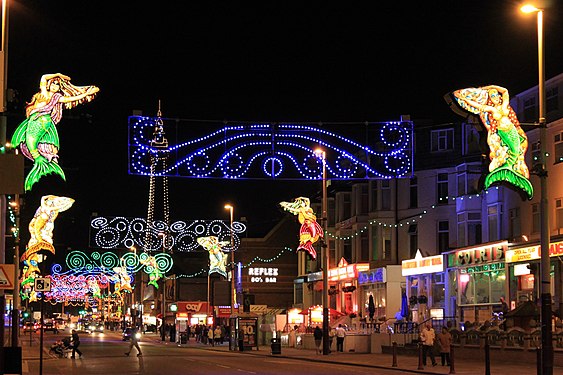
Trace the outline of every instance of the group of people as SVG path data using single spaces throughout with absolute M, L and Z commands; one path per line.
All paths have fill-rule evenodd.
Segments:
M 452 343 L 452 336 L 446 327 L 442 327 L 441 332 L 436 335 L 431 323 L 427 322 L 420 333 L 420 340 L 422 344 L 423 353 L 422 360 L 424 366 L 426 366 L 428 356 L 430 357 L 432 366 L 438 365 L 435 359 L 434 348 L 438 346 L 441 359 L 441 366 L 450 365 L 450 347 Z
M 207 344 L 212 345 L 210 344 L 218 345 L 223 344 L 228 338 L 229 333 L 228 328 L 224 325 L 219 325 L 214 328 L 212 326 L 208 326 L 201 324 L 196 326 L 193 330 L 194 332 L 196 342 Z
M 346 336 L 346 331 L 342 325 L 343 324 L 339 324 L 337 328 L 331 328 L 329 332 L 329 350 L 332 350 L 332 344 L 335 337 L 337 342 L 336 347 L 337 352 L 343 352 L 344 340 Z M 314 342 L 315 340 L 316 351 L 318 355 L 322 353 L 321 347 L 323 336 L 323 332 L 320 326 L 316 326 L 313 332 Z

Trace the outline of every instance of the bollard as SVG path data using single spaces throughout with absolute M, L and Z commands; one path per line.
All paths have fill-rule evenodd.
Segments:
M 454 346 L 452 345 L 450 345 L 450 369 L 449 374 L 455 374 L 454 357 Z
M 485 353 L 485 375 L 489 375 L 491 374 L 490 369 L 490 348 L 489 344 L 488 335 L 485 335 L 485 347 L 484 345 Z
M 395 342 L 392 343 L 392 348 L 393 360 L 392 367 L 396 367 L 398 366 L 397 361 L 397 343 Z
M 423 361 L 422 345 L 420 342 L 418 345 L 419 357 L 418 366 L 418 370 L 424 370 Z

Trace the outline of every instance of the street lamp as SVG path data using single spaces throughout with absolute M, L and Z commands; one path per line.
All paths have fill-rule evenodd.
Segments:
M 552 328 L 551 287 L 549 245 L 550 239 L 547 195 L 546 140 L 546 129 L 545 106 L 546 102 L 545 97 L 545 72 L 543 17 L 543 10 L 539 9 L 532 5 L 525 5 L 520 10 L 525 13 L 537 13 L 538 60 L 539 86 L 538 84 L 539 96 L 539 114 L 540 148 L 539 167 L 536 171 L 540 179 L 540 227 L 541 283 L 541 336 L 542 340 L 541 365 L 537 369 L 544 375 L 551 375 L 553 372 L 553 357 Z
M 235 269 L 234 247 L 233 224 L 233 212 L 234 208 L 231 204 L 226 204 L 223 208 L 230 210 L 230 228 L 231 250 L 231 265 L 232 263 L 231 272 L 231 316 L 234 315 L 234 305 L 236 301 L 236 291 L 235 274 L 236 276 Z
M 322 159 L 323 166 L 322 171 L 322 215 L 324 234 L 321 244 L 322 248 L 322 263 L 323 285 L 322 303 L 323 307 L 323 355 L 328 355 L 330 351 L 329 340 L 329 308 L 328 285 L 329 250 L 328 238 L 326 238 L 328 231 L 328 209 L 327 186 L 326 161 L 326 152 L 321 149 L 316 149 L 314 152 L 317 157 Z
M 136 300 L 135 296 L 137 283 L 137 274 L 136 272 L 134 276 L 135 278 L 135 289 L 134 289 L 132 294 L 131 295 L 131 302 L 132 320 L 132 324 L 135 329 L 137 326 L 137 311 Z M 136 250 L 137 250 L 135 246 L 131 246 L 129 249 L 135 253 L 135 259 L 137 254 Z
M 165 325 L 166 312 L 165 291 L 166 284 L 165 278 L 162 278 L 162 286 L 161 295 L 162 299 L 161 304 L 161 313 L 162 317 L 161 330 L 161 341 L 165 342 L 166 338 Z M 159 232 L 158 235 L 162 240 L 162 251 L 164 254 L 165 250 L 166 238 L 166 233 L 162 232 Z

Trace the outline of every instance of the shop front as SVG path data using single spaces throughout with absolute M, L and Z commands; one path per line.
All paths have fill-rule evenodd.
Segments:
M 397 312 L 401 312 L 401 307 L 402 297 L 406 290 L 405 278 L 401 275 L 401 266 L 395 265 L 391 265 L 381 268 L 371 269 L 367 271 L 358 272 L 358 282 L 360 290 L 359 296 L 360 298 L 361 314 L 369 323 L 370 315 L 373 315 L 373 320 L 385 318 L 386 319 L 392 318 L 397 316 Z
M 369 263 L 362 263 L 348 264 L 343 257 L 339 262 L 336 268 L 329 269 L 328 275 L 328 279 L 330 287 L 329 294 L 335 296 L 336 304 L 335 306 L 337 311 L 347 315 L 359 313 L 359 305 L 358 279 L 359 272 L 366 271 L 369 269 Z
M 177 324 L 181 324 L 181 327 L 184 327 L 184 325 L 188 325 L 192 326 L 202 324 L 209 325 L 213 324 L 212 319 L 212 312 L 211 308 L 207 302 L 197 301 L 180 301 L 176 303 L 176 320 Z
M 523 246 L 514 246 L 507 250 L 506 255 L 506 264 L 508 268 L 509 282 L 509 305 L 512 310 L 527 301 L 537 302 L 541 293 L 540 280 L 541 248 L 540 244 Z M 552 302 L 555 303 L 554 310 L 561 310 L 563 298 L 563 266 L 563 241 L 551 242 L 549 249 L 551 281 L 550 279 Z
M 401 269 L 402 276 L 406 277 L 406 282 L 409 311 L 407 320 L 420 323 L 430 318 L 443 319 L 445 315 L 445 264 L 443 255 L 438 255 L 426 257 L 422 257 L 419 249 L 414 259 L 402 260 Z
M 447 253 L 448 261 L 446 294 L 448 302 L 447 313 L 460 318 L 460 322 L 482 322 L 491 319 L 493 313 L 499 311 L 501 306 L 500 299 L 506 297 L 508 289 L 505 266 L 505 258 L 508 248 L 508 241 L 494 242 L 474 247 L 460 249 Z

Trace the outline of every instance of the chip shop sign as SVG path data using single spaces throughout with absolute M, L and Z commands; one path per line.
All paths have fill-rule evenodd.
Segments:
M 535 246 L 508 250 L 506 254 L 506 262 L 509 263 L 541 259 L 541 248 L 540 244 Z M 550 244 L 549 249 L 549 257 L 563 256 L 563 242 L 556 242 Z
M 361 285 L 366 284 L 381 283 L 386 282 L 386 268 L 378 268 L 370 270 L 367 271 L 359 272 L 358 277 L 358 283 Z
M 450 259 L 449 266 L 471 266 L 502 261 L 505 257 L 508 247 L 508 241 L 504 241 L 498 243 L 461 250 L 449 255 Z
M 426 257 L 422 257 L 420 250 L 418 250 L 414 259 L 404 260 L 402 262 L 402 276 L 418 275 L 431 273 L 440 272 L 444 271 L 444 257 L 441 255 Z

